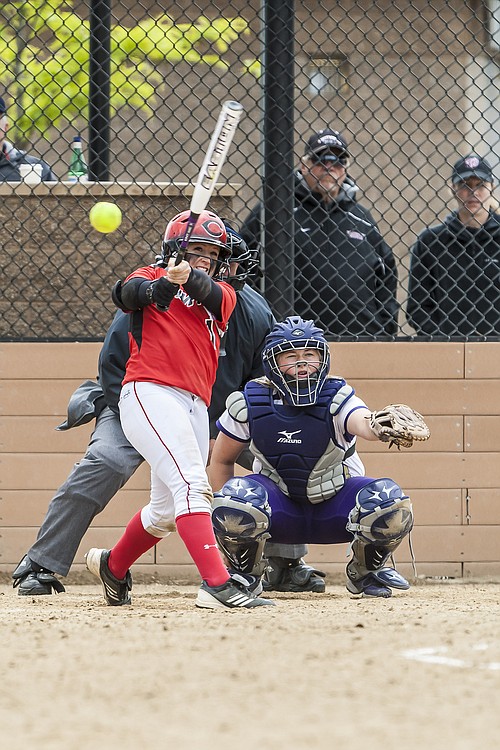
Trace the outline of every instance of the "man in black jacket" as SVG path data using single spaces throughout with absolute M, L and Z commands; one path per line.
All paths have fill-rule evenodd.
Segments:
M 346 140 L 336 131 L 326 129 L 312 135 L 308 141 L 296 176 L 295 205 L 295 312 L 304 318 L 312 318 L 320 322 L 327 335 L 348 336 L 391 337 L 397 333 L 398 304 L 396 300 L 397 274 L 393 253 L 383 239 L 370 212 L 355 201 L 355 187 L 348 176 L 349 154 Z M 261 205 L 256 205 L 242 226 L 242 235 L 250 247 L 256 247 L 260 234 Z
M 42 181 L 57 181 L 56 177 L 47 163 L 36 157 L 30 156 L 24 151 L 19 150 L 12 145 L 5 137 L 9 127 L 6 104 L 4 99 L 0 96 L 0 181 L 5 181 L 20 182 L 21 178 L 19 167 L 20 164 L 38 164 L 42 165 Z
M 451 189 L 458 208 L 448 216 L 442 224 L 426 229 L 419 235 L 411 251 L 411 259 L 407 316 L 417 335 L 430 336 L 488 337 L 500 335 L 500 215 L 494 212 L 492 205 L 492 194 L 494 179 L 490 164 L 478 155 L 470 154 L 456 162 L 452 170 Z

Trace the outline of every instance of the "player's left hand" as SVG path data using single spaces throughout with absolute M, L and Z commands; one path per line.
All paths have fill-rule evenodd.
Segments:
M 191 272 L 191 266 L 186 260 L 182 260 L 178 265 L 175 265 L 175 261 L 172 257 L 168 263 L 166 276 L 169 281 L 175 284 L 180 285 L 184 284 L 188 279 Z
M 414 441 L 426 441 L 430 436 L 430 431 L 421 414 L 404 404 L 387 405 L 383 410 L 372 412 L 368 418 L 370 422 L 370 426 L 373 431 L 382 442 L 389 442 L 389 449 L 394 443 L 400 450 L 400 447 L 411 448 Z

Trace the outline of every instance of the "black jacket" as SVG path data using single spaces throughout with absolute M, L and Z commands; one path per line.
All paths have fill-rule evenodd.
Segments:
M 36 157 L 28 156 L 26 152 L 16 149 L 10 142 L 5 142 L 3 150 L 0 150 L 0 181 L 8 181 L 17 182 L 21 181 L 19 169 L 19 163 L 42 164 L 42 181 L 58 181 L 56 177 L 47 163 Z
M 393 253 L 381 236 L 370 212 L 355 201 L 352 193 L 342 189 L 336 201 L 330 204 L 323 203 L 319 194 L 311 192 L 301 175 L 297 175 L 295 195 L 295 312 L 305 318 L 312 318 L 322 326 L 327 334 L 342 336 L 394 336 L 397 331 L 398 304 L 396 300 L 397 274 Z M 260 236 L 261 205 L 256 205 L 242 226 L 241 234 L 250 246 L 255 247 Z
M 264 340 L 274 323 L 274 319 L 268 305 L 262 296 L 245 284 L 241 290 L 237 291 L 237 303 L 229 321 L 228 329 L 222 340 L 221 352 L 209 412 L 211 437 L 215 437 L 218 431 L 214 423 L 224 410 L 227 396 L 234 391 L 240 390 L 248 380 L 263 375 L 261 356 Z M 106 335 L 99 357 L 99 381 L 104 393 L 106 404 L 117 413 L 119 396 L 129 354 L 128 336 L 130 316 L 118 310 Z
M 415 328 L 417 335 L 464 336 L 500 336 L 500 215 L 493 213 L 481 228 L 471 228 L 463 225 L 454 211 L 439 225 L 424 230 L 418 237 L 411 251 L 411 259 L 407 316 L 409 323 Z

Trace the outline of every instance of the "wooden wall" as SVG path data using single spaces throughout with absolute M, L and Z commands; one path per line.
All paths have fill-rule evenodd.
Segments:
M 371 408 L 380 408 L 389 403 L 406 402 L 425 415 L 432 432 L 430 440 L 409 450 L 388 450 L 386 443 L 358 443 L 368 475 L 393 477 L 413 499 L 416 524 L 411 537 L 419 576 L 500 577 L 500 343 L 421 343 L 417 342 L 347 343 L 332 344 L 332 372 L 346 378 Z M 85 449 L 91 429 L 89 425 L 62 433 L 53 430 L 65 417 L 68 398 L 81 381 L 95 376 L 99 343 L 0 343 L 0 572 L 11 572 L 33 541 L 53 493 Z M 134 512 L 148 501 L 149 469 L 144 464 L 88 531 L 79 550 L 70 575 L 84 571 L 83 555 L 91 546 L 111 547 Z M 180 541 L 175 534 L 141 559 L 135 571 L 181 580 L 196 580 L 197 573 Z M 346 546 L 311 546 L 308 561 L 333 574 L 341 573 L 346 562 Z M 396 555 L 399 570 L 412 576 L 409 544 L 404 541 Z

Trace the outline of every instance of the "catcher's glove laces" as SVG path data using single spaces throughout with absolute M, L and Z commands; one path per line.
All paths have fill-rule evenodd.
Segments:
M 398 451 L 401 447 L 411 448 L 414 441 L 426 441 L 430 436 L 430 431 L 422 415 L 407 405 L 403 404 L 387 405 L 383 410 L 372 412 L 367 418 L 370 422 L 370 426 L 380 441 L 389 443 L 389 448 L 396 444 Z

